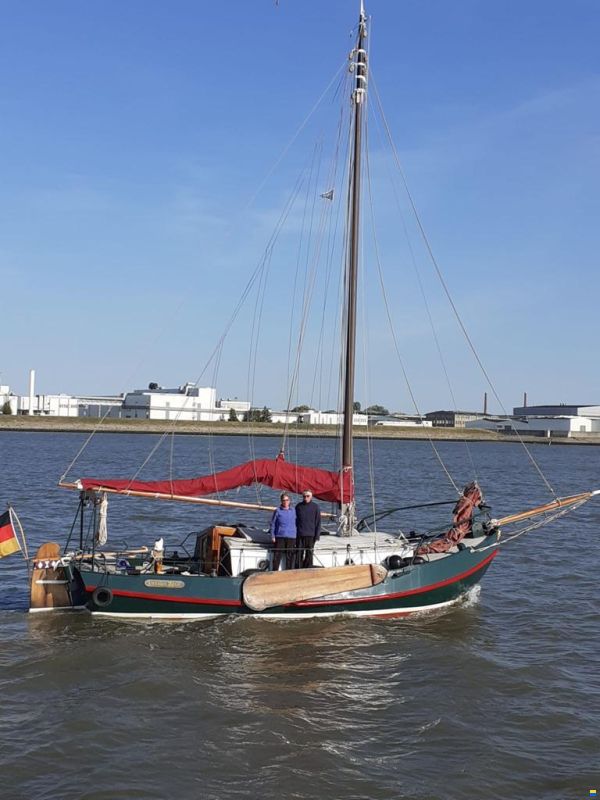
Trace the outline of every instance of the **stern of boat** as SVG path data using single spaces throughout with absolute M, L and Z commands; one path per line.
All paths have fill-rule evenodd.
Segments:
M 68 557 L 62 557 L 60 545 L 54 542 L 48 542 L 40 546 L 33 560 L 30 582 L 30 612 L 36 612 L 84 609 L 86 604 L 86 596 L 85 587 L 78 570 L 74 569 Z

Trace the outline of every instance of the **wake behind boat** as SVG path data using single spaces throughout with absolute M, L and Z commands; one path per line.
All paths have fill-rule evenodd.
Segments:
M 315 181 L 311 191 L 331 205 L 339 195 L 347 215 L 343 237 L 343 310 L 341 315 L 340 398 L 343 426 L 340 435 L 340 464 L 333 469 L 297 464 L 286 459 L 287 430 L 276 458 L 252 460 L 201 476 L 150 481 L 128 478 L 87 477 L 74 480 L 61 479 L 61 487 L 79 491 L 79 505 L 69 538 L 63 548 L 54 543 L 45 543 L 34 558 L 31 580 L 31 610 L 39 612 L 61 608 L 85 608 L 95 614 L 124 618 L 197 619 L 233 614 L 280 618 L 340 615 L 398 617 L 454 604 L 482 579 L 502 543 L 542 525 L 591 499 L 594 491 L 559 499 L 542 476 L 552 495 L 551 502 L 495 520 L 476 480 L 461 489 L 451 480 L 455 496 L 449 501 L 416 503 L 378 511 L 373 487 L 373 513 L 360 517 L 356 504 L 353 444 L 353 418 L 355 407 L 357 300 L 361 254 L 361 218 L 369 77 L 367 46 L 367 18 L 362 2 L 354 47 L 349 57 L 350 109 L 347 132 L 348 156 L 344 191 L 319 191 Z M 242 501 L 226 493 L 257 485 L 299 496 L 307 489 L 333 510 L 323 512 L 323 532 L 314 549 L 314 566 L 273 571 L 274 543 L 265 525 L 215 524 L 192 532 L 174 548 L 172 535 L 167 529 L 153 545 L 135 549 L 106 547 L 108 496 L 243 509 L 257 513 L 274 512 L 273 503 Z M 438 505 L 453 506 L 452 518 L 427 531 L 380 530 L 378 523 L 396 511 Z M 304 316 L 298 332 L 297 364 L 304 335 Z M 501 540 L 504 528 L 513 526 L 513 533 Z M 445 473 L 450 474 L 432 444 Z

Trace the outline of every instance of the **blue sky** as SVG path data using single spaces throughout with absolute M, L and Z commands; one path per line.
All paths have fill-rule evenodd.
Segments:
M 244 285 L 257 262 L 325 119 L 337 122 L 327 102 L 256 196 L 255 191 L 346 57 L 357 12 L 355 0 L 222 2 L 77 2 L 45 2 L 0 3 L 0 275 L 4 291 L 0 381 L 25 393 L 29 367 L 37 368 L 38 392 L 118 392 L 156 380 L 165 386 L 195 380 Z M 483 361 L 508 409 L 521 402 L 523 390 L 535 402 L 600 402 L 600 375 L 597 366 L 600 229 L 600 75 L 599 71 L 600 9 L 594 0 L 485 3 L 480 0 L 371 0 L 371 66 L 410 186 L 436 257 Z M 421 410 L 452 406 L 430 336 L 389 183 L 390 161 L 371 127 L 371 166 L 374 178 L 382 177 L 377 227 L 388 292 L 403 358 Z M 299 207 L 271 264 L 272 288 L 266 293 L 260 332 L 266 358 L 257 364 L 252 400 L 258 405 L 285 406 L 289 315 L 284 302 L 291 298 Z M 407 411 L 413 410 L 389 342 L 374 272 L 365 272 L 368 355 L 357 380 L 357 399 Z M 486 385 L 432 282 L 431 307 L 459 407 L 478 408 Z M 248 326 L 257 309 L 251 302 L 231 335 L 218 376 L 218 395 L 248 397 Z M 304 347 L 298 402 L 316 399 L 312 366 L 317 329 Z M 408 216 L 417 261 L 427 284 L 430 267 Z M 317 283 L 312 317 L 318 317 L 323 288 Z M 322 406 L 336 405 L 330 390 L 318 393 Z

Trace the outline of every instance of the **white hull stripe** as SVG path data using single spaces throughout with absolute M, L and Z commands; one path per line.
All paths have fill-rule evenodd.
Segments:
M 414 613 L 430 611 L 453 605 L 463 599 L 464 595 L 442 603 L 400 608 L 390 608 L 378 610 L 367 610 L 319 612 L 276 613 L 242 614 L 236 616 L 252 619 L 282 619 L 286 620 L 316 618 L 322 618 L 338 616 L 356 617 L 363 616 L 368 617 L 383 616 L 408 616 Z M 158 613 L 120 613 L 96 611 L 92 611 L 92 615 L 110 618 L 132 619 L 142 619 L 162 621 L 188 621 L 204 619 L 212 619 L 224 616 L 232 616 L 237 612 L 205 613 L 193 614 L 187 613 L 178 615 L 169 613 L 162 614 Z

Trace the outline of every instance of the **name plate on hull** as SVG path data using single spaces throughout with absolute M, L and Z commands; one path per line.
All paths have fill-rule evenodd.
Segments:
M 180 580 L 167 580 L 149 579 L 144 581 L 144 585 L 148 587 L 157 588 L 164 588 L 179 589 L 185 587 L 185 582 Z

